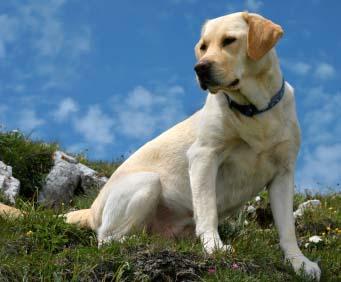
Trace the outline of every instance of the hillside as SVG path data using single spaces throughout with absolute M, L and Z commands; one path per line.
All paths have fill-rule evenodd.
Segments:
M 251 213 L 244 209 L 220 226 L 220 230 L 223 240 L 232 244 L 235 249 L 233 254 L 218 253 L 210 258 L 204 254 L 197 239 L 184 239 L 168 240 L 142 232 L 131 236 L 121 243 L 113 243 L 98 250 L 95 233 L 66 224 L 62 218 L 55 216 L 71 209 L 89 207 L 97 193 L 79 194 L 71 201 L 61 206 L 59 210 L 43 208 L 36 203 L 37 195 L 42 185 L 44 177 L 52 165 L 51 156 L 56 149 L 60 149 L 58 144 L 47 144 L 38 141 L 34 141 L 18 132 L 3 133 L 0 136 L 0 160 L 13 167 L 13 176 L 19 179 L 22 185 L 20 195 L 16 202 L 16 206 L 25 212 L 25 216 L 15 220 L 0 217 L 0 281 L 185 281 L 310 281 L 306 277 L 296 276 L 289 266 L 283 265 L 283 258 L 278 243 L 278 236 L 272 221 L 267 192 L 261 192 L 259 201 L 254 200 L 247 204 L 255 206 L 255 212 Z M 341 193 L 331 193 L 321 195 L 295 194 L 294 208 L 307 199 L 318 199 L 322 202 L 319 207 L 307 210 L 302 217 L 297 219 L 297 234 L 302 251 L 309 258 L 319 262 L 322 270 L 322 281 L 341 281 Z M 120 163 L 115 160 L 111 162 L 94 162 L 87 160 L 85 156 L 78 155 L 76 159 L 109 177 Z M 322 241 L 318 243 L 309 242 L 309 238 L 314 235 L 320 236 Z M 7 202 L 2 195 L 0 202 Z

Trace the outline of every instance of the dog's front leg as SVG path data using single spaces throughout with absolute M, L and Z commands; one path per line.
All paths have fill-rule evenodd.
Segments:
M 286 260 L 289 260 L 296 272 L 299 272 L 301 268 L 309 275 L 314 277 L 319 280 L 321 272 L 317 264 L 311 261 L 303 255 L 298 246 L 295 231 L 295 227 L 293 213 L 294 180 L 293 172 L 286 172 L 277 176 L 276 177 L 270 187 L 270 199 L 272 211 L 276 227 L 277 227 L 280 239 L 280 245 L 284 253 Z
M 187 153 L 189 164 L 189 170 L 194 217 L 196 225 L 196 235 L 200 238 L 206 252 L 211 253 L 217 249 L 228 249 L 228 247 L 223 244 L 218 233 L 218 217 L 216 199 L 216 180 L 219 163 L 217 154 L 211 148 L 203 147 L 194 143 Z

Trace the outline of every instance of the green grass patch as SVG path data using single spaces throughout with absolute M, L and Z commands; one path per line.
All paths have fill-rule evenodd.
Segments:
M 21 185 L 20 194 L 23 197 L 27 199 L 31 199 L 35 197 L 37 192 L 42 186 L 44 178 L 51 168 L 53 164 L 52 155 L 54 151 L 58 149 L 58 145 L 53 143 L 49 144 L 38 141 L 34 141 L 20 132 L 0 132 L 0 160 L 6 164 L 12 166 L 13 170 L 13 176 L 19 180 Z
M 311 281 L 307 277 L 295 275 L 290 266 L 284 264 L 282 254 L 278 242 L 278 235 L 272 223 L 264 229 L 258 222 L 256 217 L 248 215 L 243 211 L 228 220 L 220 226 L 220 232 L 225 242 L 232 244 L 236 251 L 232 254 L 219 253 L 212 256 L 205 255 L 199 242 L 196 238 L 178 239 L 165 239 L 155 235 L 149 235 L 143 232 L 130 236 L 123 243 L 114 242 L 98 250 L 95 233 L 67 224 L 52 211 L 35 206 L 34 202 L 19 201 L 18 205 L 28 214 L 20 219 L 12 220 L 0 218 L 0 281 L 132 281 L 177 281 L 222 281 Z M 307 212 L 301 219 L 297 220 L 298 238 L 302 250 L 307 257 L 320 263 L 322 270 L 322 281 L 340 281 L 341 277 L 341 240 L 340 236 L 341 214 L 339 208 L 341 204 L 341 194 L 318 196 L 323 203 L 321 207 Z M 310 235 L 319 235 L 324 239 L 322 244 L 305 247 Z M 81 197 L 75 201 L 78 207 L 86 207 L 90 199 Z M 265 196 L 259 206 L 268 207 Z

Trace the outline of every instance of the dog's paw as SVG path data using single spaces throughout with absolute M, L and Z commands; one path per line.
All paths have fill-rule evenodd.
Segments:
M 213 254 L 215 252 L 225 252 L 232 253 L 234 252 L 234 248 L 230 245 L 227 245 L 222 242 L 218 234 L 206 234 L 201 236 L 201 239 L 205 252 L 209 254 Z
M 321 271 L 317 263 L 311 261 L 303 255 L 298 255 L 300 256 L 294 256 L 285 258 L 291 263 L 291 264 L 296 273 L 300 274 L 300 273 L 303 269 L 304 273 L 318 281 L 320 280 L 321 272 Z

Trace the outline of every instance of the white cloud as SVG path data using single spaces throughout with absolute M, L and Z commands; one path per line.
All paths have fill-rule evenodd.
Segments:
M 69 86 L 75 79 L 79 77 L 78 71 L 82 63 L 82 56 L 88 53 L 92 50 L 91 37 L 91 30 L 87 24 L 74 25 L 70 28 L 64 24 L 62 12 L 68 1 L 62 0 L 52 0 L 40 1 L 30 0 L 23 3 L 20 1 L 13 1 L 12 6 L 11 17 L 6 14 L 0 14 L 0 58 L 9 58 L 6 63 L 7 71 L 12 74 L 13 81 L 6 81 L 9 89 L 15 89 L 8 84 L 14 84 L 23 83 L 23 80 L 19 78 L 18 73 L 30 73 L 31 77 L 26 77 L 26 83 L 33 79 L 36 82 L 40 80 L 40 89 L 45 90 L 49 90 L 53 88 L 64 88 Z M 17 55 L 20 55 L 16 50 L 21 49 L 22 44 L 25 44 L 24 54 L 26 58 L 23 64 L 13 66 Z M 15 48 L 17 46 L 21 48 Z
M 86 153 L 88 149 L 87 148 L 87 144 L 85 143 L 77 143 L 70 145 L 66 147 L 66 151 L 72 153 L 77 154 L 82 153 Z
M 36 55 L 56 57 L 61 51 L 64 43 L 65 31 L 62 22 L 59 17 L 59 13 L 66 1 L 62 0 L 50 0 L 48 1 L 29 1 L 24 5 L 20 5 L 17 12 L 18 20 L 22 24 L 27 25 L 26 29 L 21 29 L 20 32 L 30 36 L 30 40 L 32 45 L 37 51 Z
M 330 64 L 323 62 L 319 62 L 317 66 L 314 74 L 316 78 L 323 80 L 329 79 L 335 76 L 335 71 L 334 67 Z
M 92 46 L 91 45 L 91 32 L 89 28 L 85 27 L 84 28 L 71 38 L 70 38 L 66 41 L 65 46 L 71 53 L 76 58 L 91 51 Z
M 305 153 L 304 158 L 304 164 L 298 174 L 300 186 L 304 188 L 316 189 L 317 184 L 322 185 L 325 189 L 326 185 L 334 186 L 339 183 L 340 183 L 341 179 L 340 175 L 341 159 L 341 143 L 337 143 L 330 145 L 320 145 L 316 147 L 313 151 L 309 151 Z
M 259 12 L 261 8 L 264 4 L 262 1 L 252 0 L 246 0 L 244 4 L 246 9 L 253 12 Z
M 185 92 L 181 86 L 175 85 L 176 86 L 169 87 L 158 93 L 152 92 L 149 90 L 142 86 L 137 86 L 123 99 L 116 97 L 113 99 L 114 103 L 114 109 L 118 123 L 116 130 L 127 137 L 142 140 L 148 139 L 153 136 L 155 132 L 162 131 L 168 128 L 185 117 L 183 106 L 181 102 L 181 95 Z
M 284 68 L 297 75 L 299 75 L 303 76 L 308 75 L 312 67 L 311 64 L 310 64 L 306 62 L 296 60 L 284 58 L 282 58 L 281 61 L 281 66 L 282 64 Z
M 0 58 L 5 58 L 7 53 L 6 50 L 6 45 L 14 41 L 16 38 L 17 31 L 19 23 L 18 23 L 17 19 L 11 17 L 6 14 L 2 14 L 1 16 L 0 14 Z
M 60 22 L 56 20 L 51 20 L 51 19 L 46 21 L 44 25 L 41 28 L 41 35 L 39 39 L 35 42 L 36 47 L 41 55 L 46 56 L 54 56 L 58 55 L 61 50 L 63 46 L 64 40 L 64 34 L 61 22 Z
M 299 62 L 291 62 L 287 64 L 286 63 L 286 67 L 294 73 L 300 75 L 307 75 L 309 72 L 311 68 L 311 65 L 305 62 L 297 61 Z
M 320 80 L 326 80 L 334 77 L 336 74 L 335 68 L 332 65 L 325 62 L 319 62 L 314 64 L 306 63 L 308 62 L 299 61 L 291 59 L 285 59 L 285 58 L 281 60 L 282 65 L 287 69 L 293 73 L 299 75 L 303 76 L 308 75 L 312 75 L 316 78 Z
M 180 85 L 174 85 L 166 88 L 162 87 L 152 91 L 142 86 L 137 86 L 130 92 L 126 95 L 115 95 L 111 101 L 113 111 L 111 113 L 103 111 L 99 105 L 91 106 L 85 114 L 79 112 L 72 118 L 74 130 L 80 133 L 84 139 L 67 147 L 68 151 L 79 153 L 81 151 L 86 152 L 88 149 L 98 159 L 102 157 L 107 159 L 107 148 L 119 137 L 129 144 L 130 149 L 136 149 L 136 141 L 144 143 L 161 132 L 174 125 L 185 118 L 185 112 L 181 101 L 185 90 Z M 66 118 L 76 111 L 77 107 L 74 101 L 68 99 L 61 103 L 54 115 L 60 118 Z M 132 152 L 125 152 L 129 154 Z
M 331 186 L 335 187 L 336 184 L 341 182 L 340 166 L 341 162 L 341 145 L 339 137 L 341 134 L 341 125 L 339 115 L 341 104 L 341 93 L 329 93 L 324 90 L 322 86 L 317 87 L 305 90 L 303 99 L 304 107 L 303 106 L 304 114 L 302 122 L 302 130 L 303 134 L 301 155 L 302 163 L 297 172 L 299 186 L 303 189 L 307 188 L 311 189 L 318 188 L 320 182 L 321 188 Z
M 303 126 L 305 133 L 305 142 L 312 145 L 325 144 L 328 142 L 332 142 L 335 140 L 335 136 L 341 136 L 341 127 L 339 115 L 340 110 L 341 106 L 341 93 L 337 93 L 333 94 L 325 92 L 322 87 L 317 87 L 309 90 L 305 91 L 306 98 L 304 100 L 305 105 L 308 110 L 305 113 L 303 120 Z
M 104 113 L 98 105 L 89 107 L 87 114 L 83 117 L 79 118 L 79 117 L 74 120 L 74 127 L 77 132 L 81 133 L 88 142 L 92 144 L 97 144 L 101 146 L 108 144 L 113 142 L 114 138 L 114 129 L 113 127 L 114 123 L 113 119 Z
M 37 116 L 36 112 L 34 110 L 30 109 L 26 110 L 23 110 L 23 111 L 19 113 L 18 128 L 23 131 L 27 132 L 31 131 L 44 124 L 45 124 L 45 121 Z
M 64 121 L 70 117 L 70 115 L 78 111 L 78 107 L 77 103 L 71 98 L 69 97 L 64 99 L 60 102 L 60 103 L 57 110 L 54 112 L 53 113 L 54 118 L 59 122 Z

